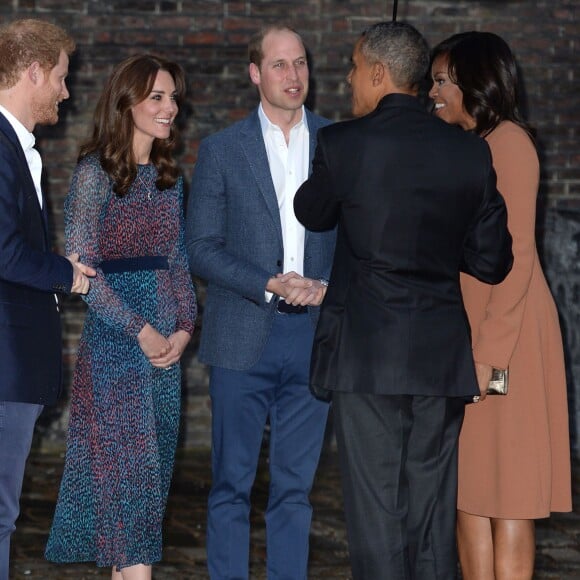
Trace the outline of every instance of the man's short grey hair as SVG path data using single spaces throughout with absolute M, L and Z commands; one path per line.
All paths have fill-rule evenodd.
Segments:
M 388 68 L 393 82 L 397 87 L 407 89 L 414 89 L 425 79 L 430 63 L 430 56 L 428 44 L 421 34 L 410 24 L 403 22 L 389 22 L 380 22 L 370 26 L 362 33 L 360 45 L 361 52 L 369 64 L 380 62 Z

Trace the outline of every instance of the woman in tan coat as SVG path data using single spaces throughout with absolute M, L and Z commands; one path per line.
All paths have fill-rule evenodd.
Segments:
M 534 519 L 548 517 L 552 511 L 571 511 L 571 486 L 566 386 L 562 343 L 557 311 L 539 262 L 535 241 L 536 200 L 539 182 L 539 161 L 529 130 L 518 113 L 516 65 L 510 49 L 502 39 L 492 33 L 469 32 L 452 36 L 435 47 L 432 65 L 434 112 L 441 119 L 482 135 L 489 144 L 498 180 L 498 189 L 504 196 L 508 210 L 508 223 L 513 239 L 514 266 L 505 281 L 496 286 L 486 285 L 465 274 L 461 280 L 466 311 L 471 325 L 474 358 L 481 391 L 480 402 L 467 407 L 459 445 L 458 543 L 462 572 L 465 579 L 528 579 L 533 577 L 535 546 Z M 485 396 L 492 368 L 509 369 L 509 388 L 507 396 Z

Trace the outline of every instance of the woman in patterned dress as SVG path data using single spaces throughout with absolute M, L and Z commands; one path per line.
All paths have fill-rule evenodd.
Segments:
M 196 299 L 186 259 L 182 205 L 182 180 L 172 155 L 176 140 L 174 122 L 185 87 L 184 74 L 178 65 L 153 55 L 134 55 L 116 66 L 96 107 L 92 138 L 82 147 L 65 206 L 66 247 L 98 270 L 86 299 L 88 309 L 80 344 L 72 389 L 66 459 L 55 516 L 46 551 L 47 559 L 58 562 L 96 561 L 97 566 L 112 566 L 113 580 L 151 579 L 151 565 L 161 559 L 162 542 L 161 529 L 173 466 L 179 424 L 181 379 L 180 358 L 194 330 Z
M 487 285 L 463 274 L 461 284 L 465 307 L 471 327 L 474 358 L 481 392 L 480 402 L 467 407 L 459 444 L 458 511 L 458 546 L 463 577 L 467 580 L 528 579 L 533 577 L 535 546 L 534 519 L 548 517 L 551 512 L 571 511 L 571 484 L 566 386 L 562 341 L 556 308 L 541 267 L 535 243 L 536 200 L 539 184 L 539 163 L 533 140 L 518 111 L 517 72 L 515 61 L 507 44 L 494 33 L 468 32 L 452 36 L 435 47 L 432 68 L 433 85 L 430 94 L 435 104 L 435 114 L 445 121 L 477 133 L 486 139 L 490 147 L 499 190 L 505 198 L 508 212 L 508 226 L 513 238 L 514 266 L 506 279 L 496 287 Z M 508 396 L 486 396 L 485 387 L 489 381 L 492 368 L 509 369 Z

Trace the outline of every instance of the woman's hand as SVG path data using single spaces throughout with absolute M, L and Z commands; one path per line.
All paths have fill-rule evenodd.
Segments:
M 169 351 L 158 357 L 150 358 L 151 364 L 157 367 L 164 368 L 168 368 L 174 364 L 178 363 L 185 349 L 191 338 L 191 335 L 187 332 L 183 330 L 179 330 L 168 337 L 168 341 L 171 347 Z
M 172 348 L 170 341 L 161 334 L 147 322 L 137 336 L 137 339 L 140 347 L 146 356 L 154 366 L 160 366 L 153 362 L 157 359 L 165 357 L 171 350 Z

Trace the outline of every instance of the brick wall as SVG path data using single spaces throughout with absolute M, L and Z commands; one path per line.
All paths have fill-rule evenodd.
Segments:
M 310 105 L 319 113 L 337 121 L 349 117 L 350 97 L 345 81 L 353 42 L 366 24 L 391 17 L 392 2 L 369 0 L 295 0 L 218 2 L 213 0 L 11 0 L 0 5 L 0 20 L 5 21 L 23 17 L 38 17 L 53 20 L 71 31 L 79 45 L 71 64 L 70 100 L 64 107 L 60 125 L 37 132 L 47 172 L 46 189 L 50 198 L 56 248 L 62 251 L 62 206 L 80 142 L 87 136 L 92 112 L 104 80 L 114 63 L 134 52 L 155 51 L 181 62 L 188 74 L 189 95 L 181 116 L 184 145 L 180 158 L 186 180 L 191 176 L 200 139 L 244 116 L 256 103 L 255 93 L 248 80 L 245 50 L 249 35 L 266 22 L 289 18 L 306 40 L 312 55 L 313 90 Z M 538 219 L 540 238 L 559 232 L 558 227 L 543 228 L 547 215 L 562 220 L 580 210 L 579 119 L 577 112 L 578 76 L 576 49 L 578 43 L 577 0 L 489 0 L 475 1 L 403 0 L 399 2 L 399 17 L 416 25 L 432 44 L 455 32 L 472 29 L 489 30 L 500 34 L 509 42 L 518 58 L 526 87 L 528 119 L 537 127 L 543 168 Z M 195 359 L 197 336 L 187 354 L 185 368 L 183 445 L 207 446 L 209 430 L 206 371 Z M 66 366 L 70 374 L 85 308 L 79 299 L 68 300 L 65 311 Z M 62 431 L 67 419 L 67 399 L 57 408 L 46 412 L 42 446 L 62 446 Z M 562 279 L 576 307 L 580 284 L 572 283 L 558 264 L 551 270 Z M 578 422 L 578 390 L 571 372 L 571 405 L 574 430 Z M 570 361 L 580 359 L 574 334 L 569 336 Z M 565 318 L 571 307 L 565 295 L 560 306 Z M 568 263 L 577 264 L 577 248 Z M 199 295 L 203 303 L 203 283 Z

